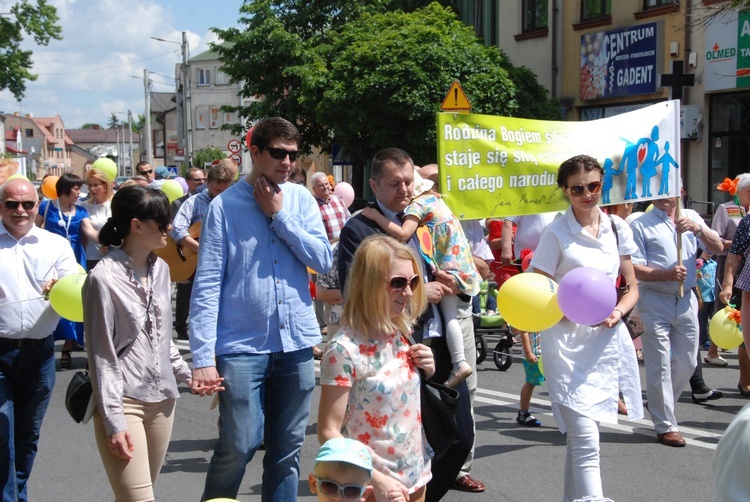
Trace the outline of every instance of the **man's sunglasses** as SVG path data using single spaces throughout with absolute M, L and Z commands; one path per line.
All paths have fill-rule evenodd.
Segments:
M 602 181 L 595 181 L 597 182 L 592 182 L 586 185 L 578 185 L 570 186 L 568 189 L 571 195 L 575 197 L 581 197 L 586 189 L 590 194 L 595 194 L 599 193 L 602 187 Z
M 141 171 L 137 174 L 143 175 L 147 175 L 152 173 L 153 171 L 153 169 L 149 170 Z
M 202 183 L 206 181 L 206 178 L 190 178 L 186 180 L 189 181 L 194 181 Z
M 262 147 L 262 146 L 258 148 L 262 151 L 263 149 L 267 150 L 272 158 L 279 160 L 284 160 L 288 156 L 290 161 L 293 162 L 296 160 L 299 154 L 299 151 L 293 150 L 285 150 L 281 148 Z
M 348 500 L 357 500 L 362 497 L 367 487 L 366 486 L 350 484 L 352 485 L 340 485 L 333 481 L 321 478 L 316 476 L 318 483 L 318 492 L 327 496 L 335 496 L 340 493 L 342 498 Z
M 388 284 L 390 289 L 395 292 L 396 291 L 402 291 L 406 289 L 407 285 L 409 286 L 411 290 L 415 290 L 420 283 L 420 279 L 419 275 L 414 275 L 413 277 L 407 278 L 402 276 L 398 276 L 391 278 Z
M 18 209 L 19 205 L 26 211 L 30 211 L 36 206 L 37 202 L 35 201 L 19 201 L 8 200 L 4 201 L 4 207 L 8 210 L 14 211 Z

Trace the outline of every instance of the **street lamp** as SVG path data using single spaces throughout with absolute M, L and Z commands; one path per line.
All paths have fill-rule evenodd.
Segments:
M 184 154 L 186 159 L 188 159 L 188 169 L 190 166 L 189 158 L 191 158 L 193 149 L 192 144 L 192 130 L 191 107 L 190 80 L 189 57 L 189 47 L 186 32 L 182 31 L 182 41 L 178 42 L 157 37 L 149 37 L 152 39 L 162 42 L 176 44 L 181 46 L 182 64 L 181 68 L 183 85 L 183 134 L 185 141 L 184 145 L 185 150 Z

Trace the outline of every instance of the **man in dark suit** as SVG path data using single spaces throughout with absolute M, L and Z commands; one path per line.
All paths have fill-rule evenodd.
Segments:
M 413 197 L 414 179 L 414 164 L 409 155 L 401 149 L 389 148 L 377 153 L 373 159 L 371 169 L 370 186 L 377 199 L 371 206 L 391 220 L 400 224 L 400 216 Z M 466 382 L 461 382 L 457 388 L 461 397 L 456 414 L 459 431 L 456 441 L 446 454 L 432 464 L 432 480 L 427 484 L 426 501 L 439 501 L 453 484 L 474 442 L 473 422 Z M 413 335 L 416 341 L 422 341 L 423 333 L 440 325 L 434 322 L 439 315 L 438 304 L 443 295 L 458 294 L 454 276 L 442 271 L 431 273 L 421 257 L 416 236 L 406 243 L 415 252 L 429 282 L 424 285 L 431 306 L 423 317 L 422 325 L 415 328 Z M 362 240 L 371 235 L 384 233 L 376 223 L 358 214 L 349 219 L 340 234 L 338 267 L 341 286 L 344 291 L 348 272 L 355 252 Z M 436 372 L 433 381 L 443 382 L 448 378 L 451 368 L 451 360 L 444 337 L 427 339 L 435 356 Z

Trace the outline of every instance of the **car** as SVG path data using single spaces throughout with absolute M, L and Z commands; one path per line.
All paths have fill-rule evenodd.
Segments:
M 122 184 L 130 178 L 129 176 L 118 176 L 115 178 L 114 185 L 114 189 L 117 190 Z

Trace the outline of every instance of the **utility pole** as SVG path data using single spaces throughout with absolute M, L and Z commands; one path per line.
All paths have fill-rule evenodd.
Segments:
M 183 63 L 182 67 L 183 71 L 184 99 L 184 119 L 186 135 L 186 146 L 184 154 L 188 170 L 191 166 L 191 162 L 193 150 L 192 134 L 191 101 L 191 89 L 189 59 L 189 47 L 186 33 L 184 30 L 182 33 L 182 45 L 181 43 Z
M 133 161 L 133 145 L 132 122 L 132 113 L 130 109 L 128 109 L 128 114 L 129 136 L 129 161 L 130 163 L 128 171 L 124 175 L 132 176 L 134 168 Z
M 146 141 L 142 143 L 146 149 L 146 156 L 145 161 L 149 163 L 153 168 L 153 152 L 152 145 L 151 116 L 150 90 L 149 71 L 144 69 L 145 106 L 146 120 L 145 118 L 146 137 Z
M 118 175 L 122 175 L 121 149 L 120 148 L 120 132 L 121 126 L 120 128 L 119 124 L 115 127 L 116 137 L 116 149 L 117 161 Z

